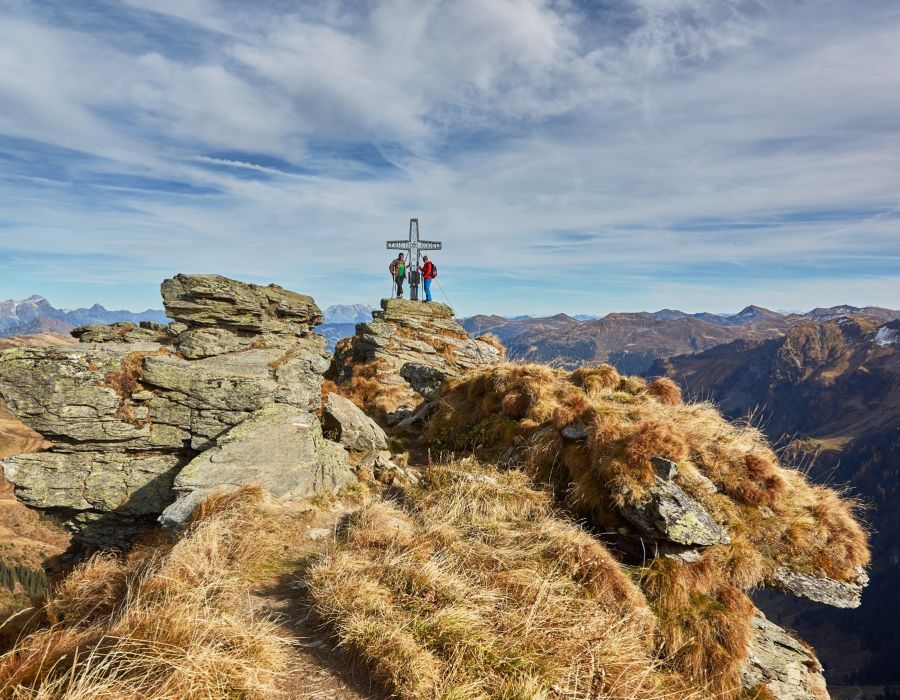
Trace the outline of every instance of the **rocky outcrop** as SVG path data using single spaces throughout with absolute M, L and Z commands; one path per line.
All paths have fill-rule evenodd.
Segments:
M 53 443 L 49 452 L 5 458 L 6 473 L 23 502 L 53 514 L 87 542 L 103 546 L 120 544 L 159 515 L 173 500 L 176 475 L 202 451 L 213 447 L 220 459 L 227 443 L 231 469 L 221 473 L 223 486 L 249 481 L 236 478 L 236 470 L 247 468 L 247 480 L 263 476 L 235 458 L 235 440 L 249 433 L 230 430 L 252 418 L 255 425 L 275 407 L 295 416 L 310 416 L 319 409 L 323 374 L 330 364 L 324 338 L 311 331 L 323 316 L 312 298 L 274 286 L 262 287 L 214 275 L 179 275 L 162 283 L 165 308 L 175 321 L 171 326 L 120 324 L 79 328 L 80 344 L 62 347 L 13 349 L 0 353 L 0 396 L 19 419 Z M 303 477 L 281 470 L 287 494 L 334 487 L 347 475 L 336 463 L 339 445 L 325 442 L 320 433 L 308 435 L 301 457 L 309 488 L 299 486 Z M 180 481 L 175 486 L 183 491 L 209 489 L 214 479 L 207 470 L 201 482 Z M 270 447 L 278 462 L 279 439 L 272 436 Z M 264 483 L 278 492 L 273 476 Z M 306 449 L 315 442 L 315 458 Z M 320 477 L 313 477 L 315 459 Z
M 129 322 L 118 322 L 110 324 L 95 324 L 76 328 L 71 331 L 72 336 L 85 343 L 122 343 L 129 344 L 151 342 L 170 345 L 175 337 L 169 326 L 149 321 L 142 321 L 139 325 Z
M 730 543 L 730 537 L 726 531 L 703 507 L 672 480 L 678 472 L 676 463 L 655 457 L 652 461 L 656 472 L 655 483 L 648 488 L 639 502 L 625 505 L 622 510 L 623 516 L 639 529 L 642 535 L 655 539 L 659 539 L 681 545 L 698 546 L 707 546 Z
M 333 393 L 329 393 L 324 404 L 322 420 L 324 432 L 330 437 L 344 445 L 347 449 L 360 452 L 387 450 L 387 437 L 384 431 L 370 418 L 363 413 L 352 401 Z
M 257 411 L 248 419 L 220 436 L 213 447 L 200 454 L 179 472 L 173 484 L 179 499 L 165 509 L 159 520 L 170 527 L 186 523 L 195 507 L 212 492 L 235 489 L 243 485 L 258 485 L 276 497 L 304 497 L 345 486 L 356 480 L 349 463 L 347 452 L 336 443 L 324 439 L 316 416 L 291 406 L 272 404 Z
M 189 359 L 197 359 L 253 347 L 287 348 L 293 345 L 294 339 L 307 337 L 313 327 L 323 322 L 322 312 L 311 297 L 286 290 L 277 285 L 262 286 L 240 282 L 217 275 L 178 275 L 163 282 L 161 290 L 167 315 L 175 320 L 174 329 L 179 332 L 176 344 L 182 355 Z
M 771 695 L 779 700 L 828 700 L 829 696 L 820 664 L 811 650 L 765 617 L 761 612 L 757 611 L 751 623 L 753 634 L 748 655 L 741 672 L 742 685 L 749 689 L 765 688 Z
M 791 570 L 785 567 L 777 567 L 770 577 L 772 585 L 786 592 L 817 602 L 840 608 L 857 608 L 861 603 L 862 590 L 868 585 L 869 579 L 868 575 L 864 570 L 860 569 L 855 580 L 850 582 L 839 581 L 823 576 L 816 576 Z
M 333 363 L 328 376 L 340 386 L 350 386 L 362 378 L 377 381 L 378 391 L 361 397 L 367 409 L 383 414 L 417 407 L 423 399 L 434 395 L 445 377 L 454 376 L 468 369 L 501 361 L 501 353 L 494 345 L 469 337 L 464 329 L 454 319 L 453 309 L 443 304 L 383 298 L 380 311 L 374 311 L 372 321 L 356 325 L 356 335 L 338 343 Z

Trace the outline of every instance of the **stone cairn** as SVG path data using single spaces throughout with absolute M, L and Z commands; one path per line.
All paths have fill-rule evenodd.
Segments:
M 5 458 L 5 478 L 15 485 L 17 498 L 63 522 L 83 543 L 105 547 L 122 545 L 166 510 L 168 524 L 185 522 L 193 505 L 212 489 L 257 482 L 277 495 L 304 496 L 355 481 L 344 448 L 323 438 L 318 418 L 323 377 L 330 358 L 324 337 L 312 332 L 323 316 L 312 298 L 277 287 L 248 284 L 216 275 L 179 275 L 161 284 L 166 313 L 175 320 L 170 326 L 121 324 L 76 329 L 81 345 L 16 349 L 0 352 L 0 396 L 19 419 L 53 443 L 49 451 Z M 249 421 L 244 432 L 228 437 L 231 428 Z

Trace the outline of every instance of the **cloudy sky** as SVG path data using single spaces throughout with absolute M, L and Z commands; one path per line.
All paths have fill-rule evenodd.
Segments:
M 578 3 L 565 0 L 0 0 L 0 299 L 42 294 L 57 306 L 159 307 L 158 282 L 177 272 L 213 272 L 311 293 L 322 303 L 375 302 L 390 291 L 384 240 L 406 236 L 409 217 L 418 216 L 424 238 L 443 240 L 439 280 L 459 313 L 592 313 L 672 307 L 688 310 L 735 311 L 750 302 L 784 310 L 845 303 L 900 306 L 900 2 L 860 0 L 640 0 Z

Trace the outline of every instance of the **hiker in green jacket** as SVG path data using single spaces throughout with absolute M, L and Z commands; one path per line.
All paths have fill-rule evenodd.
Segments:
M 396 297 L 399 299 L 403 298 L 403 283 L 406 273 L 406 264 L 404 258 L 404 254 L 400 253 L 396 259 L 392 261 L 389 267 L 389 271 L 396 285 Z

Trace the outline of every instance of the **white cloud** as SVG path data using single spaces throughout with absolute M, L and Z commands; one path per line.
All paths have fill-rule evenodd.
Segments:
M 23 4 L 0 18 L 0 133 L 88 153 L 102 160 L 77 161 L 50 154 L 47 169 L 0 180 L 0 201 L 17 226 L 0 230 L 2 249 L 98 254 L 119 247 L 126 261 L 109 282 L 184 267 L 283 279 L 307 265 L 325 280 L 350 264 L 360 274 L 345 283 L 346 302 L 377 294 L 384 238 L 402 235 L 408 216 L 419 215 L 424 234 L 448 241 L 441 270 L 481 270 L 489 286 L 509 268 L 530 279 L 556 285 L 559 269 L 616 270 L 645 288 L 619 287 L 623 306 L 645 296 L 647 273 L 664 265 L 744 265 L 747 286 L 700 286 L 739 306 L 774 294 L 765 266 L 786 261 L 809 267 L 810 289 L 823 290 L 830 274 L 851 294 L 860 288 L 846 268 L 900 256 L 897 209 L 900 198 L 900 50 L 900 18 L 887 3 L 870 3 L 864 13 L 842 3 L 758 3 L 717 0 L 640 0 L 608 6 L 537 0 L 391 0 L 303 5 L 289 14 L 265 3 L 127 0 L 129 6 L 176 23 L 183 31 L 128 46 L 107 40 L 109 32 L 137 30 L 112 25 L 99 32 L 67 27 Z M 179 183 L 217 195 L 139 191 L 145 185 L 115 180 L 126 175 Z M 549 289 L 534 303 L 549 311 L 564 304 L 567 291 Z M 522 299 L 496 284 L 491 302 L 510 311 Z M 678 287 L 656 306 L 693 303 L 695 293 Z M 885 303 L 894 279 L 869 287 L 876 303 Z M 594 232 L 596 239 L 556 240 L 559 231 Z M 372 151 L 348 159 L 354 148 Z

